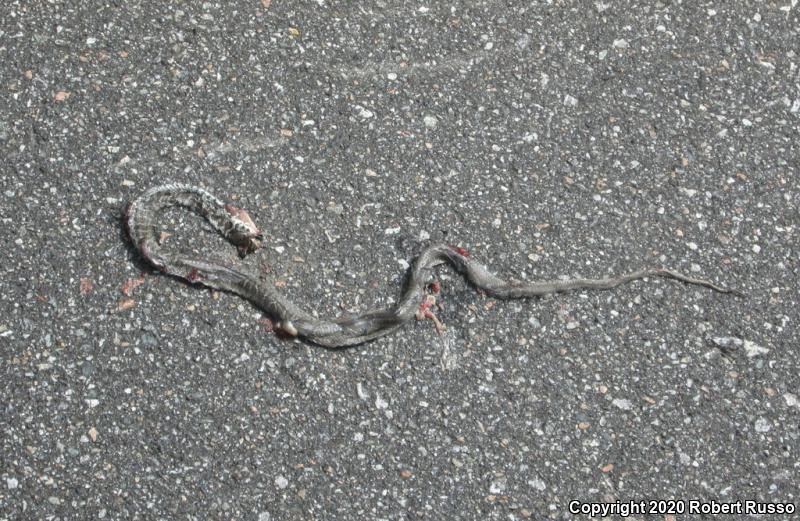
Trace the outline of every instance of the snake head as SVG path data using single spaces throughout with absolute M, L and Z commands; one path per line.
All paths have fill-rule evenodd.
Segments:
M 244 256 L 255 251 L 261 247 L 264 239 L 263 234 L 245 210 L 226 203 L 225 210 L 230 214 L 233 225 L 228 232 L 227 237 L 230 241 L 238 247 L 240 255 Z

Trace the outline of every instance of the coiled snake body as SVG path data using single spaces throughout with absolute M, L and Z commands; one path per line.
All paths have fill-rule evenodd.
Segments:
M 402 295 L 394 306 L 386 309 L 366 312 L 359 315 L 332 319 L 320 319 L 296 305 L 277 290 L 274 284 L 262 281 L 236 268 L 167 252 L 160 244 L 158 226 L 161 211 L 169 207 L 184 207 L 202 216 L 226 239 L 237 246 L 242 254 L 250 253 L 261 247 L 263 235 L 244 210 L 225 203 L 203 189 L 191 185 L 169 184 L 149 189 L 128 205 L 126 220 L 131 239 L 143 258 L 162 272 L 215 289 L 231 292 L 251 301 L 274 318 L 282 331 L 291 336 L 299 336 L 323 346 L 340 347 L 362 343 L 390 333 L 414 317 L 425 300 L 425 288 L 432 275 L 432 267 L 446 262 L 461 273 L 476 287 L 497 298 L 508 299 L 533 297 L 576 289 L 609 289 L 630 281 L 652 276 L 671 278 L 690 284 L 704 286 L 722 293 L 735 293 L 735 291 L 664 268 L 645 269 L 615 277 L 599 279 L 581 279 L 534 282 L 507 281 L 491 273 L 461 248 L 441 244 L 428 247 L 415 259 Z

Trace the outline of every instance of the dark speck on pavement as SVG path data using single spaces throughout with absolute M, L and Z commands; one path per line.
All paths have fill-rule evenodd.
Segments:
M 401 1 L 276 0 L 139 2 L 7 0 L 0 7 L 0 295 L 1 424 L 0 521 L 29 519 L 252 520 L 504 520 L 589 518 L 569 509 L 663 499 L 684 502 L 687 514 L 661 512 L 652 519 L 687 519 L 689 500 L 800 505 L 800 408 L 798 278 L 800 267 L 800 5 L 795 1 Z M 126 203 L 149 187 L 165 182 L 194 183 L 247 210 L 267 233 L 267 247 L 246 259 L 296 302 L 325 316 L 386 306 L 397 296 L 409 262 L 424 245 L 439 241 L 463 246 L 498 273 L 526 280 L 607 275 L 661 265 L 739 289 L 744 299 L 661 279 L 635 282 L 611 291 L 579 291 L 536 300 L 497 301 L 480 294 L 449 269 L 440 270 L 442 337 L 428 320 L 410 324 L 390 336 L 347 350 L 328 350 L 274 336 L 262 311 L 235 296 L 204 290 L 156 273 L 140 259 L 127 239 L 122 218 Z M 235 251 L 194 215 L 174 211 L 163 216 L 170 244 L 236 259 Z

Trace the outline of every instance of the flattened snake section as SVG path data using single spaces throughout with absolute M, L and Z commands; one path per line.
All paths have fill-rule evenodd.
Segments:
M 614 277 L 595 279 L 578 279 L 534 282 L 508 281 L 493 274 L 461 248 L 441 244 L 429 246 L 414 260 L 406 285 L 397 303 L 386 309 L 365 312 L 359 315 L 327 319 L 318 318 L 289 300 L 270 281 L 263 281 L 235 267 L 169 253 L 160 245 L 158 225 L 161 212 L 170 207 L 182 207 L 201 215 L 226 239 L 238 247 L 243 256 L 261 247 L 264 236 L 244 210 L 225 203 L 205 190 L 191 185 L 169 184 L 149 189 L 128 205 L 127 224 L 129 235 L 142 257 L 160 271 L 190 282 L 236 294 L 250 301 L 273 317 L 282 331 L 291 336 L 299 336 L 322 346 L 340 347 L 358 344 L 386 335 L 411 320 L 426 303 L 425 287 L 433 274 L 433 267 L 447 262 L 475 286 L 491 296 L 503 299 L 525 298 L 578 289 L 610 289 L 628 282 L 653 276 L 673 279 L 689 284 L 703 286 L 722 293 L 738 293 L 733 290 L 665 268 L 644 269 Z

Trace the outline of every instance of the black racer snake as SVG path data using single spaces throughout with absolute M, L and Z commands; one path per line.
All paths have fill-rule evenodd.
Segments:
M 441 244 L 429 246 L 413 261 L 404 290 L 398 301 L 390 308 L 332 319 L 320 319 L 290 301 L 270 281 L 263 281 L 233 267 L 167 253 L 161 245 L 158 227 L 160 213 L 168 207 L 182 207 L 195 212 L 204 218 L 226 239 L 237 246 L 242 256 L 261 248 L 263 235 L 244 210 L 225 203 L 205 190 L 194 186 L 177 184 L 168 184 L 149 189 L 129 204 L 126 214 L 128 231 L 134 245 L 145 260 L 161 271 L 189 282 L 236 294 L 252 302 L 275 319 L 280 330 L 290 336 L 299 336 L 322 346 L 340 347 L 358 344 L 386 335 L 412 319 L 425 304 L 425 291 L 434 266 L 447 262 L 476 286 L 491 296 L 503 299 L 525 298 L 578 289 L 609 289 L 631 281 L 653 276 L 669 278 L 689 284 L 703 286 L 722 293 L 739 293 L 733 290 L 665 268 L 644 269 L 614 277 L 598 279 L 580 279 L 534 282 L 508 281 L 493 274 L 461 248 Z

